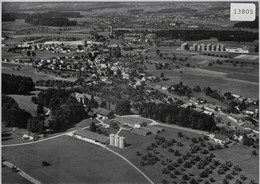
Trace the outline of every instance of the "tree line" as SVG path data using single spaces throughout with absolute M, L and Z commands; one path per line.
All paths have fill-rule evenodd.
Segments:
M 235 31 L 230 31 L 224 30 L 220 31 L 212 30 L 161 30 L 156 32 L 155 31 L 156 36 L 160 38 L 180 39 L 186 41 L 196 41 L 204 39 L 209 39 L 212 37 L 217 38 L 219 42 L 220 41 L 239 41 L 237 42 L 243 41 L 248 42 L 253 42 L 254 40 L 258 40 L 258 33 L 249 32 Z
M 2 93 L 5 94 L 25 94 L 34 89 L 35 85 L 32 79 L 33 78 L 27 77 L 8 74 L 3 73 L 2 76 Z
M 158 104 L 151 102 L 147 103 L 143 103 L 140 107 L 139 110 L 139 114 L 144 117 L 150 118 L 164 123 L 171 124 L 175 124 L 180 126 L 187 127 L 200 130 L 213 132 L 213 131 L 217 130 L 216 123 L 213 117 L 202 113 L 200 113 L 192 109 L 178 107 L 178 105 L 176 104 Z
M 25 17 L 25 22 L 28 23 L 39 25 L 50 26 L 59 26 L 57 27 L 64 26 L 73 26 L 77 25 L 77 21 L 71 21 L 66 17 L 70 17 L 69 16 L 65 14 L 67 13 L 52 12 L 53 13 L 47 12 L 43 13 L 38 13 L 27 15 L 26 19 Z M 69 14 L 71 13 L 69 12 L 68 12 Z
M 20 109 L 18 105 L 13 98 L 10 97 L 5 95 L 2 95 L 2 120 L 3 124 L 7 127 L 13 127 L 26 128 L 28 119 L 31 118 L 31 114 L 22 109 Z

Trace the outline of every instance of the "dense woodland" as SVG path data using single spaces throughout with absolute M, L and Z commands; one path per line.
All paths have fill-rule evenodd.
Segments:
M 7 13 L 3 13 L 2 16 L 2 20 L 3 22 L 8 21 L 15 21 L 15 16 L 13 14 Z
M 33 78 L 27 77 L 19 76 L 8 74 L 4 74 L 3 72 L 2 77 L 2 93 L 5 94 L 26 94 L 34 89 L 35 85 L 32 79 Z
M 31 118 L 31 115 L 27 112 L 22 109 L 20 109 L 18 105 L 13 98 L 10 97 L 5 95 L 2 95 L 2 121 L 6 127 L 13 127 L 26 128 L 28 119 Z
M 249 32 L 235 31 L 230 31 L 224 30 L 220 31 L 208 30 L 161 30 L 156 32 L 156 37 L 160 38 L 179 39 L 183 40 L 184 41 L 196 41 L 205 39 L 209 39 L 213 37 L 218 39 L 218 41 L 231 41 L 244 42 L 242 41 L 249 42 L 253 42 L 254 40 L 258 40 L 258 33 Z
M 55 117 L 55 120 L 52 125 L 51 124 L 53 130 L 57 131 L 61 131 L 66 129 L 77 123 L 83 119 L 86 118 L 86 113 L 84 108 L 82 104 L 79 102 L 71 95 L 74 91 L 70 90 L 65 90 L 49 89 L 47 90 L 41 91 L 38 95 L 38 104 L 43 104 L 43 106 L 50 108 L 53 116 Z
M 25 19 L 25 22 L 38 25 L 51 26 L 59 26 L 57 27 L 64 26 L 73 26 L 77 25 L 77 21 L 69 21 L 68 17 L 81 17 L 81 16 L 79 12 L 46 12 L 42 13 L 38 13 L 27 15 Z
M 139 114 L 145 117 L 160 121 L 169 124 L 174 124 L 179 125 L 185 127 L 189 127 L 195 129 L 207 131 L 211 132 L 217 130 L 216 123 L 213 117 L 196 111 L 191 109 L 178 107 L 178 105 L 174 104 L 157 104 L 150 102 L 148 103 L 143 103 L 139 109 Z

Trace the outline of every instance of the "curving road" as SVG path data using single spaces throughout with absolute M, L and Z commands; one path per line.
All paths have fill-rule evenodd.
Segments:
M 41 182 L 32 177 L 23 171 L 21 169 L 17 168 L 17 173 L 24 178 L 31 182 L 35 184 L 41 184 Z M 5 161 L 3 161 L 2 164 L 7 166 L 8 167 L 12 169 L 14 167 L 16 167 L 14 165 L 9 162 Z

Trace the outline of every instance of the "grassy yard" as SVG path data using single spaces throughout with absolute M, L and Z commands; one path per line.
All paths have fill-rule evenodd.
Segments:
M 20 108 L 28 112 L 33 116 L 36 116 L 36 113 L 37 105 L 32 102 L 31 99 L 32 96 L 30 95 L 7 95 L 13 98 L 17 103 Z
M 44 142 L 31 145 L 3 148 L 2 155 L 9 161 L 26 172 L 30 175 L 43 183 L 121 183 L 148 183 L 146 179 L 133 168 L 124 161 L 115 155 L 100 147 L 68 136 L 63 136 L 61 137 Z M 52 165 L 44 167 L 40 164 L 44 159 Z

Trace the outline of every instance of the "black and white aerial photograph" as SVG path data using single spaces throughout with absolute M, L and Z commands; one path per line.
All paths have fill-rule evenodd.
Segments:
M 1 176 L 1 184 L 259 184 L 259 1 L 125 1 L 5 1 L 1 2 L 1 123 L 1 155 L 2 159 Z

